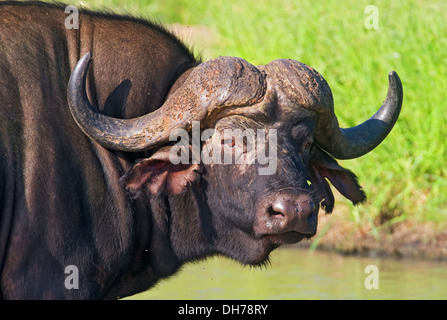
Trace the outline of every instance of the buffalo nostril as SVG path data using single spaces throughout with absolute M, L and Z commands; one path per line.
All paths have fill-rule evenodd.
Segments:
M 310 200 L 306 200 L 308 201 L 299 202 L 296 204 L 299 211 L 301 213 L 308 217 L 310 215 L 317 210 L 317 206 L 314 201 Z
M 276 203 L 271 206 L 268 208 L 268 212 L 269 216 L 280 216 L 284 217 L 285 215 L 285 209 L 284 205 L 280 202 L 281 203 Z
M 308 198 L 309 199 L 282 199 L 273 203 L 268 207 L 267 211 L 269 216 L 278 218 L 281 217 L 291 217 L 295 216 L 308 217 L 313 214 L 317 210 L 318 206 L 313 200 Z
M 317 217 L 319 205 L 309 196 L 305 195 L 293 196 L 282 195 L 267 205 L 262 212 L 256 225 L 256 232 L 270 234 L 278 234 L 292 231 L 310 235 L 315 233 L 317 224 Z

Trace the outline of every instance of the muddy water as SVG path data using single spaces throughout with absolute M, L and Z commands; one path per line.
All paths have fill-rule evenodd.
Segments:
M 322 252 L 310 252 L 306 250 L 293 248 L 281 248 L 272 253 L 270 266 L 262 269 L 248 268 L 228 259 L 222 258 L 215 258 L 202 262 L 187 265 L 176 276 L 164 281 L 150 291 L 130 297 L 134 299 L 447 299 L 447 262 L 432 262 L 401 259 L 367 258 L 347 256 Z

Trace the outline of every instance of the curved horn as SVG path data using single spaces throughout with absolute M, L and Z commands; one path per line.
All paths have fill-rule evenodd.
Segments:
M 107 116 L 96 110 L 88 100 L 86 92 L 86 77 L 92 54 L 87 53 L 78 62 L 70 78 L 68 86 L 68 102 L 70 110 L 75 120 L 84 133 L 104 147 L 116 150 L 131 152 L 145 151 L 169 140 L 169 135 L 171 131 L 177 128 L 187 129 L 192 121 L 209 120 L 210 114 L 215 115 L 221 108 L 249 105 L 257 102 L 263 97 L 265 89 L 265 75 L 252 65 L 240 58 L 226 57 L 220 57 L 200 64 L 192 71 L 182 86 L 171 95 L 160 108 L 153 112 L 134 119 L 120 119 Z
M 392 129 L 399 116 L 403 99 L 403 94 L 402 85 L 399 77 L 395 71 L 389 72 L 389 85 L 386 99 L 380 109 L 369 119 L 361 124 L 351 128 L 339 128 L 335 114 L 321 140 L 316 139 L 320 146 L 334 157 L 340 159 L 350 159 L 362 156 L 374 149 L 382 142 Z

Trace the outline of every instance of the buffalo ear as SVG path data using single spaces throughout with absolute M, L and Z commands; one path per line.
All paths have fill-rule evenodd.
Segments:
M 324 151 L 317 147 L 315 152 L 310 161 L 310 171 L 311 181 L 316 184 L 323 199 L 322 206 L 325 210 L 328 213 L 332 212 L 334 204 L 334 197 L 329 185 L 326 180 L 327 178 L 339 192 L 345 197 L 351 201 L 356 205 L 365 201 L 367 196 L 359 184 L 356 175 L 352 172 L 342 167 L 330 156 Z
M 143 159 L 135 163 L 133 167 L 124 175 L 120 179 L 128 191 L 132 194 L 133 198 L 137 198 L 143 191 L 153 195 L 157 195 L 165 192 L 169 194 L 178 194 L 183 192 L 189 184 L 200 179 L 200 164 L 174 164 L 170 161 L 169 156 L 170 145 L 160 149 L 149 158 Z

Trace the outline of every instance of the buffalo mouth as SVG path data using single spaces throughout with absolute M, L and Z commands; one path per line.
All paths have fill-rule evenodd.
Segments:
M 257 244 L 252 246 L 250 252 L 246 256 L 242 257 L 234 257 L 242 263 L 254 266 L 264 266 L 269 263 L 270 259 L 269 260 L 270 253 L 282 245 L 290 244 L 294 244 L 306 239 L 309 239 L 315 235 L 316 230 L 312 233 L 303 233 L 295 231 L 288 231 L 283 233 L 273 234 L 264 234 L 259 236 L 255 236 L 254 240 Z
M 275 229 L 275 223 L 269 219 L 260 224 L 259 222 L 265 214 L 260 217 L 250 233 L 243 232 L 244 236 L 249 236 L 243 240 L 239 238 L 233 238 L 230 242 L 235 240 L 239 242 L 232 247 L 238 249 L 234 251 L 227 246 L 219 248 L 223 250 L 218 252 L 224 255 L 228 256 L 236 260 L 245 265 L 258 266 L 264 266 L 269 264 L 269 260 L 270 253 L 282 245 L 297 243 L 305 239 L 310 239 L 316 234 L 319 206 L 317 206 L 309 216 L 309 221 L 306 228 L 295 220 L 291 219 L 291 224 L 286 224 L 283 229 Z M 268 230 L 264 226 L 273 227 Z M 226 240 L 224 243 L 229 244 Z
M 299 242 L 305 239 L 309 239 L 315 235 L 315 233 L 311 235 L 307 234 L 305 234 L 293 231 L 291 231 L 281 234 L 277 234 L 267 235 L 263 236 L 266 240 L 275 245 L 290 244 L 294 244 Z

